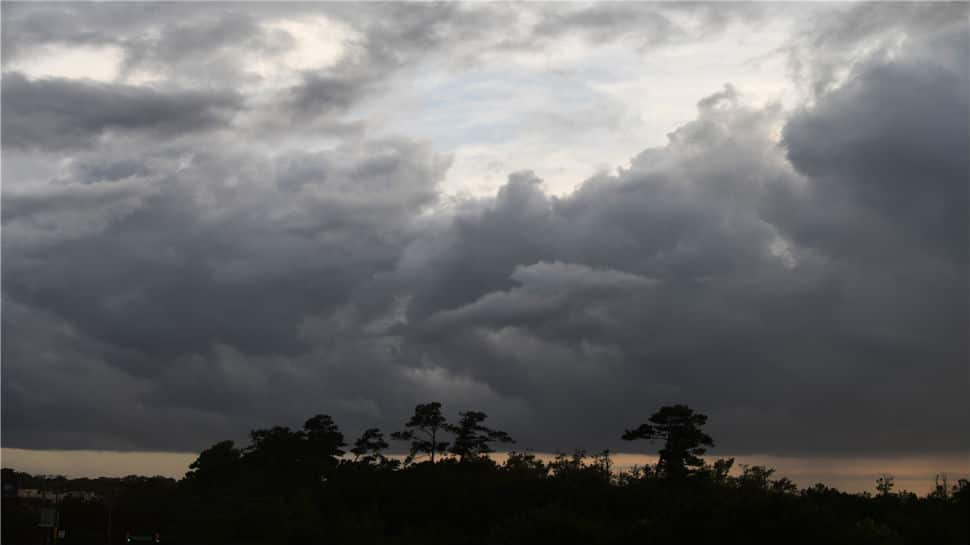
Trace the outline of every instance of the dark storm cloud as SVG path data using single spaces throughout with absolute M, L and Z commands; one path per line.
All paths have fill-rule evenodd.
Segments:
M 514 176 L 491 204 L 457 219 L 450 229 L 429 240 L 415 241 L 404 255 L 400 272 L 414 289 L 407 340 L 436 364 L 491 386 L 497 393 L 532 407 L 549 436 L 566 440 L 582 425 L 587 447 L 615 443 L 615 429 L 597 428 L 592 422 L 616 423 L 660 404 L 685 400 L 717 415 L 714 425 L 725 447 L 734 451 L 773 449 L 778 452 L 887 451 L 920 448 L 958 450 L 967 446 L 963 436 L 953 433 L 967 413 L 961 394 L 967 356 L 967 270 L 963 252 L 949 242 L 966 236 L 957 219 L 936 228 L 928 217 L 918 239 L 896 224 L 923 226 L 910 210 L 871 204 L 871 192 L 903 191 L 897 184 L 912 183 L 907 196 L 912 202 L 945 197 L 956 173 L 966 192 L 966 171 L 939 170 L 929 165 L 960 163 L 964 148 L 914 145 L 896 159 L 929 167 L 927 174 L 896 167 L 896 178 L 863 178 L 868 172 L 885 172 L 883 155 L 854 151 L 834 134 L 835 145 L 818 150 L 818 161 L 837 169 L 849 164 L 851 183 L 884 185 L 861 192 L 830 188 L 833 181 L 809 171 L 803 179 L 784 162 L 768 135 L 778 112 L 747 110 L 735 104 L 732 88 L 701 101 L 699 119 L 674 133 L 667 148 L 646 151 L 620 176 L 593 178 L 568 198 L 547 198 L 528 175 Z M 910 100 L 863 96 L 848 87 L 842 91 L 857 100 L 826 99 L 852 110 L 839 113 L 845 123 L 918 105 Z M 804 241 L 800 220 L 836 208 L 846 210 L 843 218 L 830 218 L 833 239 Z M 891 149 L 895 138 L 878 123 L 855 124 L 850 132 L 856 144 Z M 831 104 L 825 101 L 792 120 L 789 131 L 828 120 Z M 891 116 L 902 133 L 921 134 L 922 118 Z M 896 66 L 916 79 L 927 72 L 923 66 Z M 958 101 L 941 105 L 960 116 L 966 108 Z M 788 141 L 788 154 L 807 152 Z
M 361 278 L 394 264 L 402 239 L 407 239 L 412 215 L 435 198 L 433 188 L 445 164 L 420 146 L 402 142 L 387 142 L 381 145 L 313 154 L 293 153 L 268 162 L 255 158 L 193 152 L 176 177 L 171 176 L 176 164 L 185 163 L 185 157 L 172 157 L 155 168 L 164 170 L 110 184 L 61 184 L 39 194 L 4 193 L 5 293 L 16 300 L 68 317 L 93 336 L 146 353 L 173 355 L 200 349 L 212 342 L 226 342 L 255 353 L 295 349 L 298 322 L 309 309 L 343 302 Z
M 206 66 L 220 64 L 203 92 L 4 75 L 3 306 L 3 446 L 49 448 L 196 449 L 261 425 L 296 424 L 317 411 L 332 413 L 349 435 L 372 425 L 392 430 L 418 402 L 441 399 L 449 412 L 480 408 L 529 449 L 620 447 L 617 435 L 665 403 L 686 402 L 711 415 L 712 432 L 723 452 L 843 453 L 964 450 L 967 347 L 967 23 L 934 28 L 898 11 L 882 26 L 912 31 L 912 40 L 891 56 L 880 50 L 854 65 L 842 87 L 820 86 L 811 104 L 790 115 L 779 106 L 747 107 L 732 85 L 699 101 L 697 118 L 671 133 L 668 145 L 643 151 L 619 172 L 592 177 L 567 197 L 550 197 L 532 172 L 514 173 L 494 197 L 463 201 L 452 212 L 439 209 L 437 184 L 450 163 L 423 143 L 320 130 L 319 118 L 335 123 L 397 71 L 455 48 L 458 64 L 475 58 L 474 42 L 494 48 L 534 47 L 574 32 L 594 41 L 626 37 L 676 41 L 730 24 L 734 9 L 606 5 L 537 8 L 536 36 L 509 36 L 497 31 L 517 21 L 516 11 L 502 7 L 327 5 L 324 11 L 363 35 L 351 54 L 325 70 L 305 72 L 295 87 L 283 88 L 253 127 L 238 119 L 252 113 L 246 96 L 223 91 L 248 77 L 238 46 L 282 52 L 293 43 L 258 24 L 277 7 L 204 5 L 192 19 L 176 4 L 26 5 L 4 3 L 4 61 L 40 44 L 111 44 L 124 49 L 125 71 L 143 68 L 205 80 Z M 304 151 L 266 141 L 281 135 L 309 142 Z M 956 8 L 918 8 L 938 18 Z M 696 18 L 684 29 L 670 11 Z M 816 36 L 841 35 L 824 21 Z M 31 160 L 57 164 L 32 171 Z M 324 9 L 300 4 L 293 14 Z M 321 134 L 340 143 L 317 146 Z M 277 127 L 270 138 L 257 129 Z
M 99 137 L 109 133 L 150 133 L 153 137 L 165 138 L 228 125 L 235 112 L 242 108 L 242 97 L 233 93 L 190 91 L 161 92 L 148 88 L 55 78 L 32 81 L 18 72 L 6 72 L 2 80 L 3 106 L 2 134 L 4 146 L 12 148 L 37 148 L 47 150 L 92 146 Z
M 514 285 L 508 277 L 517 265 L 529 265 L 544 259 L 616 268 L 653 277 L 658 274 L 703 276 L 739 266 L 739 261 L 761 256 L 763 246 L 772 241 L 772 229 L 757 218 L 736 215 L 737 209 L 758 198 L 758 192 L 765 182 L 783 175 L 774 156 L 751 155 L 750 149 L 769 145 L 766 128 L 777 116 L 775 109 L 762 112 L 734 108 L 720 109 L 707 105 L 710 101 L 701 104 L 701 118 L 672 134 L 669 148 L 649 150 L 633 161 L 633 168 L 618 177 L 604 176 L 588 180 L 570 198 L 549 198 L 539 187 L 540 181 L 528 173 L 514 174 L 493 200 L 477 213 L 457 218 L 451 230 L 433 239 L 417 243 L 404 256 L 402 270 L 419 289 L 411 311 L 417 316 L 467 303 L 482 293 Z M 757 128 L 758 132 L 741 136 L 734 125 Z M 427 271 L 411 273 L 412 260 L 429 267 Z M 733 104 L 733 90 L 724 99 Z
M 195 427 L 213 432 L 225 419 L 188 408 L 167 407 L 163 412 L 145 405 L 144 398 L 153 386 L 150 382 L 133 376 L 120 367 L 110 365 L 106 361 L 137 357 L 108 343 L 95 341 L 81 333 L 71 322 L 11 300 L 5 293 L 3 307 L 3 430 L 15 438 L 4 446 L 18 444 L 36 448 L 89 448 L 101 445 L 112 448 L 139 450 L 153 446 L 162 436 L 177 445 L 178 440 L 162 430 L 178 429 L 181 421 L 190 419 Z
M 966 257 L 970 243 L 967 230 L 970 199 L 967 180 L 970 173 L 970 134 L 967 123 L 970 111 L 968 78 L 931 64 L 894 62 L 889 64 L 865 67 L 843 87 L 822 97 L 815 108 L 795 116 L 784 129 L 789 158 L 797 169 L 818 182 L 815 191 L 825 194 L 819 198 L 839 198 L 859 205 L 891 223 L 885 227 L 903 229 L 925 245 L 939 247 L 946 255 Z M 801 232 L 803 243 L 812 243 L 811 236 L 826 236 L 807 224 Z M 829 232 L 828 236 L 838 237 L 839 233 Z
M 388 140 L 319 153 L 291 152 L 271 158 L 233 151 L 228 141 L 218 153 L 172 148 L 146 155 L 138 172 L 108 163 L 106 171 L 125 175 L 104 184 L 105 171 L 92 172 L 90 159 L 41 192 L 4 190 L 4 324 L 4 420 L 5 444 L 60 448 L 77 447 L 192 449 L 229 429 L 302 418 L 308 406 L 324 404 L 364 422 L 379 412 L 362 390 L 383 400 L 400 398 L 372 379 L 406 372 L 386 363 L 394 345 L 379 335 L 388 302 L 355 293 L 377 272 L 392 268 L 404 243 L 414 236 L 416 215 L 436 198 L 434 187 L 448 163 L 423 146 L 404 141 Z M 68 381 L 38 394 L 43 377 L 65 377 L 80 372 L 98 385 Z M 146 431 L 161 428 L 183 428 L 178 437 Z M 111 390 L 93 400 L 84 398 L 100 388 Z M 54 416 L 71 412 L 75 415 L 64 422 Z M 41 361 L 30 355 L 44 345 Z M 358 329 L 368 326 L 378 333 L 365 335 Z M 396 383 L 407 386 L 410 379 L 404 375 Z
M 26 54 L 29 48 L 37 45 L 60 44 L 87 45 L 110 45 L 117 42 L 105 25 L 112 29 L 122 21 L 121 13 L 132 13 L 123 7 L 119 7 L 112 17 L 98 21 L 93 16 L 101 11 L 99 7 L 93 4 L 86 6 L 78 4 L 49 4 L 18 2 L 5 2 L 2 7 L 3 57 L 5 63 Z

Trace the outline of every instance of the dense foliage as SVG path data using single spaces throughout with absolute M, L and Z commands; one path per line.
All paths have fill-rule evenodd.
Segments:
M 733 459 L 704 463 L 698 456 L 714 441 L 700 430 L 707 418 L 684 406 L 664 407 L 648 423 L 626 433 L 625 438 L 663 440 L 660 464 L 615 473 L 607 451 L 591 457 L 580 451 L 545 463 L 532 454 L 512 452 L 502 465 L 487 456 L 491 442 L 511 443 L 507 433 L 484 427 L 485 413 L 468 411 L 452 426 L 441 416 L 440 404 L 419 405 L 396 439 L 410 442 L 410 455 L 404 464 L 383 454 L 388 445 L 379 429 L 367 429 L 346 456 L 344 437 L 330 417 L 321 414 L 308 420 L 301 431 L 282 427 L 252 431 L 250 445 L 240 449 L 231 441 L 219 442 L 202 452 L 181 481 L 159 477 L 76 479 L 32 476 L 4 468 L 3 480 L 23 488 L 96 491 L 99 500 L 61 499 L 61 527 L 69 531 L 62 543 L 123 543 L 126 530 L 160 532 L 167 543 L 563 543 L 843 543 L 847 544 L 968 543 L 969 488 L 965 479 L 953 486 L 942 481 L 928 497 L 894 492 L 891 476 L 883 476 L 876 485 L 877 494 L 848 494 L 819 484 L 799 491 L 787 478 L 773 478 L 773 470 L 755 465 L 732 473 Z M 38 543 L 36 505 L 17 499 L 3 499 L 3 543 Z M 452 441 L 443 441 L 444 432 L 454 434 Z

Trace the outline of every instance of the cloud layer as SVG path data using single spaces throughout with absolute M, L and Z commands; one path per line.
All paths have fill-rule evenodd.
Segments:
M 440 399 L 448 410 L 483 409 L 527 449 L 618 448 L 618 436 L 663 404 L 683 401 L 711 415 L 712 434 L 724 451 L 784 454 L 966 451 L 968 332 L 969 87 L 966 5 L 857 5 L 834 14 L 819 8 L 782 51 L 803 94 L 799 105 L 753 104 L 731 83 L 697 96 L 696 116 L 671 132 L 665 145 L 643 149 L 623 167 L 577 181 L 575 191 L 553 196 L 535 172 L 513 171 L 491 196 L 454 198 L 441 190 L 454 158 L 410 133 L 387 135 L 376 112 L 402 92 L 400 75 L 443 61 L 458 76 L 497 55 L 558 54 L 571 43 L 588 53 L 616 45 L 648 55 L 739 25 L 781 17 L 770 9 L 664 6 L 566 6 L 522 9 L 472 5 L 279 7 L 270 5 L 103 5 L 75 12 L 72 5 L 3 4 L 3 443 L 4 447 L 193 450 L 261 425 L 294 424 L 317 411 L 331 414 L 351 434 L 372 425 L 394 430 L 416 403 Z M 123 51 L 113 81 L 29 75 L 29 52 L 60 46 L 113 47 Z M 309 59 L 297 56 L 307 24 L 331 38 L 332 55 Z M 836 23 L 852 17 L 882 21 L 850 36 Z

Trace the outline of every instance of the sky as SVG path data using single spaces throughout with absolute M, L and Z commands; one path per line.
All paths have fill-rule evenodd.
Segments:
M 921 460 L 968 469 L 970 259 L 970 21 L 970 3 L 702 4 L 662 3 L 536 4 L 2 3 L 2 443 L 6 465 L 23 454 L 112 451 L 128 457 L 197 452 L 223 438 L 245 442 L 249 429 L 300 424 L 315 413 L 331 414 L 350 440 L 367 427 L 398 430 L 418 403 L 439 400 L 450 418 L 465 410 L 483 410 L 525 450 L 652 452 L 657 445 L 623 443 L 618 437 L 664 405 L 683 402 L 707 415 L 716 453 L 780 460 Z

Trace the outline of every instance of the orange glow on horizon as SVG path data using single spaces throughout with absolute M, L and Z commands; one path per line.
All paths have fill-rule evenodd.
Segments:
M 874 491 L 875 479 L 885 473 L 894 475 L 897 491 L 908 490 L 923 495 L 932 490 L 936 473 L 946 473 L 951 483 L 970 474 L 970 457 L 966 454 L 945 454 L 886 457 L 794 457 L 763 455 L 735 455 L 734 471 L 740 473 L 740 464 L 761 465 L 776 469 L 775 478 L 788 477 L 800 487 L 806 487 L 818 482 L 849 492 Z M 70 477 L 117 477 L 129 475 L 160 475 L 180 479 L 196 457 L 196 453 L 96 451 L 92 450 L 36 450 L 4 448 L 0 450 L 0 462 L 6 467 L 34 474 L 64 475 Z M 615 471 L 622 471 L 634 465 L 656 464 L 656 455 L 629 453 L 611 453 Z M 535 452 L 538 458 L 547 462 L 555 458 L 555 454 Z M 493 458 L 501 464 L 507 457 L 507 453 L 494 453 Z M 708 460 L 733 457 L 729 455 L 704 457 Z

